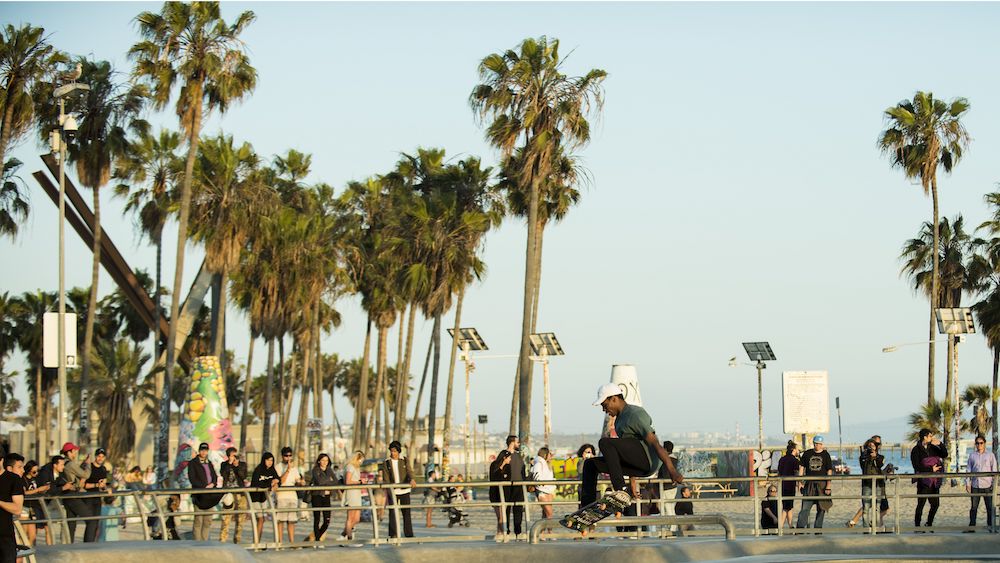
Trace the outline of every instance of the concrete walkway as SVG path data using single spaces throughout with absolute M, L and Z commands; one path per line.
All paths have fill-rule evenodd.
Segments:
M 984 534 L 940 534 L 865 536 L 813 536 L 742 538 L 731 540 L 687 538 L 666 540 L 559 540 L 532 545 L 525 543 L 461 542 L 442 544 L 413 544 L 399 547 L 387 546 L 354 548 L 333 546 L 290 550 L 251 552 L 239 547 L 210 542 L 126 542 L 46 547 L 40 547 L 38 561 L 46 563 L 150 563 L 154 561 L 173 561 L 217 563 L 268 562 L 310 563 L 330 560 L 331 556 L 344 563 L 431 563 L 470 562 L 493 563 L 514 558 L 535 563 L 561 563 L 567 561 L 594 563 L 646 563 L 708 561 L 749 563 L 811 561 L 1000 561 L 1000 536 Z

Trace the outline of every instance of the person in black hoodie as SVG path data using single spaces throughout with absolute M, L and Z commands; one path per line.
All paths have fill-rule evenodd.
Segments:
M 911 451 L 911 461 L 914 474 L 927 473 L 944 473 L 944 461 L 947 457 L 947 451 L 935 437 L 933 431 L 925 428 L 920 430 L 917 442 Z M 920 528 L 923 509 L 925 504 L 930 505 L 925 526 L 931 527 L 940 502 L 938 496 L 930 497 L 918 498 L 914 518 L 915 526 Z M 917 495 L 939 495 L 942 480 L 937 478 L 920 478 L 914 480 L 917 484 Z
M 208 458 L 210 448 L 207 443 L 200 443 L 198 455 L 190 461 L 187 467 L 187 473 L 192 489 L 210 489 L 216 487 L 217 475 L 214 466 Z M 198 494 L 191 497 L 196 512 L 204 512 L 204 514 L 198 514 L 194 517 L 193 532 L 194 541 L 208 541 L 212 519 L 212 513 L 215 507 L 221 499 L 222 494 Z
M 331 519 L 331 506 L 332 490 L 314 490 L 310 492 L 310 503 L 313 508 L 318 510 L 313 510 L 313 532 L 307 537 L 305 541 L 321 541 L 329 526 Z M 338 484 L 337 478 L 332 469 L 330 457 L 325 453 L 320 453 L 309 475 L 308 485 L 316 487 L 332 487 Z
M 240 459 L 238 449 L 230 446 L 226 451 L 227 458 L 220 466 L 219 472 L 222 479 L 222 487 L 227 490 L 246 487 L 247 475 L 247 464 Z M 244 522 L 249 517 L 244 513 L 233 514 L 227 513 L 222 516 L 220 536 L 220 542 L 224 543 L 228 541 L 230 523 L 235 519 L 235 525 L 233 539 L 233 543 L 238 544 L 240 540 Z M 237 510 L 244 511 L 248 509 L 245 493 L 236 492 L 223 494 L 223 509 L 228 510 Z
M 526 471 L 524 461 L 519 452 L 520 443 L 518 437 L 514 435 L 509 435 L 506 440 L 507 448 L 500 451 L 495 461 L 490 464 L 490 481 L 506 481 L 511 482 L 527 480 Z M 516 537 L 521 536 L 524 508 L 522 504 L 524 500 L 523 488 L 520 486 L 508 485 L 503 487 L 503 498 L 506 504 L 506 515 L 502 514 L 499 506 L 494 506 L 497 519 L 497 536 L 498 542 L 503 534 L 510 534 L 511 518 L 513 514 L 514 533 Z M 490 500 L 494 503 L 500 502 L 500 487 L 490 487 Z M 506 516 L 507 530 L 503 528 L 503 516 Z
M 250 486 L 254 491 L 250 493 L 251 500 L 256 516 L 257 537 L 261 537 L 265 518 L 265 512 L 269 507 L 266 499 L 269 494 L 277 489 L 280 481 L 279 477 L 274 466 L 274 457 L 272 453 L 266 451 L 262 454 L 260 464 L 253 470 Z

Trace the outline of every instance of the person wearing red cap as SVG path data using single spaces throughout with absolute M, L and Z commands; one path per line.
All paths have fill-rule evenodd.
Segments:
M 73 489 L 64 493 L 77 498 L 67 498 L 63 501 L 68 518 L 85 518 L 97 515 L 92 510 L 86 500 L 79 495 L 86 490 L 86 480 L 90 478 L 92 469 L 89 460 L 89 454 L 85 456 L 83 460 L 78 460 L 80 451 L 79 447 L 71 442 L 67 442 L 62 447 L 60 453 L 67 459 L 63 475 L 68 483 L 72 483 Z M 99 529 L 99 520 L 85 520 L 84 542 L 95 542 Z M 67 524 L 70 534 L 70 540 L 74 542 L 77 520 L 69 520 Z
M 597 500 L 597 483 L 600 472 L 609 474 L 613 490 L 632 492 L 625 482 L 624 476 L 644 477 L 653 473 L 662 461 L 667 473 L 675 483 L 683 482 L 683 477 L 676 469 L 668 453 L 663 448 L 652 427 L 651 417 L 642 407 L 626 404 L 621 388 L 613 383 L 606 383 L 599 388 L 597 400 L 593 403 L 614 419 L 614 427 L 617 438 L 605 437 L 600 439 L 598 446 L 601 456 L 588 459 L 584 462 L 579 506 L 583 507 Z M 654 456 L 659 459 L 654 465 Z

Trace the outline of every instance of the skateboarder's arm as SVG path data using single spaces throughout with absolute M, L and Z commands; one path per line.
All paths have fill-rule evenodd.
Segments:
M 653 447 L 657 455 L 663 463 L 673 482 L 678 483 L 683 482 L 683 477 L 674 466 L 672 460 L 667 452 L 662 446 L 654 431 L 650 432 L 646 436 L 646 442 Z

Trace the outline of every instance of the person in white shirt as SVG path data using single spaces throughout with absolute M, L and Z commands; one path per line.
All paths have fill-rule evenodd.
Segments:
M 298 517 L 297 513 L 298 503 L 298 493 L 293 490 L 287 490 L 287 488 L 306 485 L 294 461 L 292 448 L 286 446 L 282 448 L 282 462 L 277 465 L 277 472 L 279 476 L 279 487 L 276 495 L 276 518 L 278 522 L 278 543 L 282 542 L 283 529 L 282 522 L 287 525 L 288 541 L 294 541 L 294 530 Z
M 379 472 L 380 482 L 391 484 L 403 484 L 408 486 L 390 488 L 386 492 L 389 515 L 389 537 L 399 537 L 396 505 L 401 506 L 398 510 L 403 520 L 403 536 L 408 537 L 414 537 L 412 526 L 410 505 L 412 488 L 416 485 L 408 460 L 400 455 L 402 446 L 399 441 L 392 441 L 389 446 L 390 457 L 380 464 Z
M 555 477 L 552 469 L 550 463 L 554 456 L 548 447 L 546 446 L 539 449 L 537 455 L 534 459 L 530 470 L 532 480 L 537 481 L 554 481 Z M 535 488 L 537 500 L 541 504 L 542 518 L 553 518 L 553 508 L 551 504 L 546 504 L 553 501 L 555 490 L 555 485 L 536 485 Z

